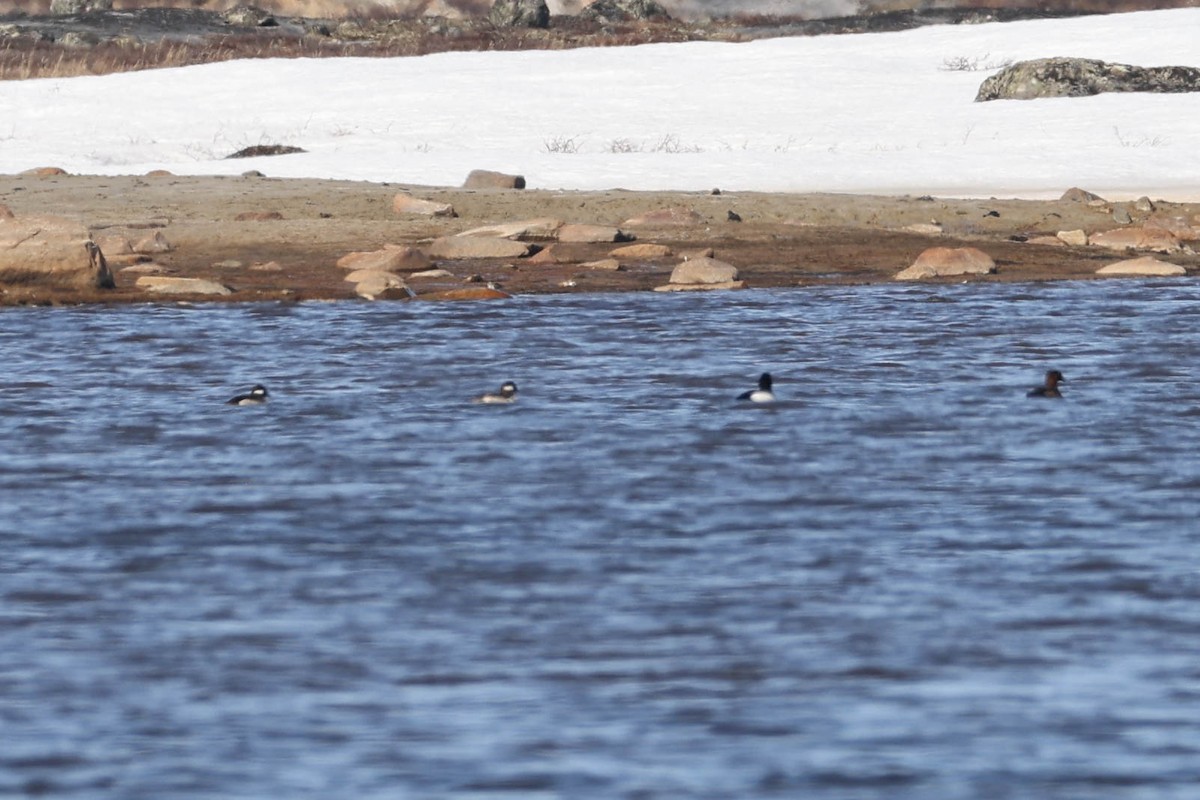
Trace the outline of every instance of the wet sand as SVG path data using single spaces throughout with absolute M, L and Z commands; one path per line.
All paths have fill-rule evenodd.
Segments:
M 965 278 L 978 282 L 1093 279 L 1098 268 L 1135 255 L 1091 246 L 1033 244 L 1028 239 L 1074 230 L 1092 233 L 1143 224 L 1148 218 L 1181 217 L 1195 222 L 1200 205 L 1156 201 L 1155 211 L 1138 211 L 1132 203 L 864 196 L 832 194 L 648 192 L 621 191 L 472 190 L 377 183 L 259 177 L 233 177 L 20 175 L 0 177 L 0 201 L 16 215 L 53 214 L 83 222 L 97 241 L 119 236 L 134 240 L 159 232 L 172 248 L 151 258 L 161 275 L 215 280 L 234 290 L 230 295 L 186 299 L 221 301 L 356 299 L 355 289 L 335 262 L 349 252 L 375 250 L 390 244 L 422 246 L 436 238 L 487 225 L 551 216 L 564 222 L 617 226 L 640 242 L 666 245 L 672 255 L 648 260 L 623 260 L 620 271 L 584 267 L 607 256 L 622 243 L 552 244 L 557 263 L 533 263 L 526 259 L 477 259 L 436 262 L 451 277 L 406 279 L 418 297 L 495 282 L 510 294 L 645 291 L 665 283 L 682 256 L 711 248 L 716 258 L 733 264 L 748 288 L 889 282 L 926 248 L 969 246 L 985 251 L 998 265 L 995 274 Z M 0 303 L 159 302 L 178 298 L 149 294 L 134 284 L 148 267 L 109 249 L 117 286 L 113 290 L 85 292 L 30 286 L 3 286 Z M 398 192 L 453 205 L 457 217 L 397 216 L 391 202 Z M 664 208 L 691 208 L 700 219 L 684 225 L 629 226 L 627 219 Z M 1183 251 L 1159 257 L 1200 272 L 1200 258 L 1186 245 Z M 907 230 L 911 225 L 938 225 L 942 232 Z M 1121 226 L 1113 214 L 1128 210 L 1133 220 Z M 962 276 L 932 280 L 961 282 Z

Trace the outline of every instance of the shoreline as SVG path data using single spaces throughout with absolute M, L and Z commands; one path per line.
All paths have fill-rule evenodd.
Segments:
M 746 289 L 890 283 L 927 248 L 973 246 L 996 261 L 994 274 L 932 278 L 924 282 L 999 282 L 1097 279 L 1096 269 L 1134 256 L 1150 255 L 1200 274 L 1200 259 L 1187 235 L 1168 255 L 1066 243 L 1054 238 L 1059 231 L 1099 232 L 1187 221 L 1200 239 L 1200 204 L 1155 201 L 1153 210 L 1122 202 L 740 192 L 569 191 L 455 188 L 314 179 L 281 179 L 252 175 L 234 177 L 30 175 L 0 176 L 0 202 L 18 218 L 53 214 L 83 224 L 105 251 L 117 288 L 79 290 L 30 284 L 0 285 L 0 305 L 115 303 L 353 300 L 361 297 L 336 262 L 349 253 L 381 251 L 387 244 L 427 251 L 434 240 L 477 228 L 538 219 L 619 229 L 627 241 L 561 242 L 547 236 L 524 237 L 538 254 L 532 257 L 430 258 L 424 266 L 394 270 L 419 299 L 438 299 L 448 293 L 475 295 L 490 282 L 509 294 L 648 291 L 667 283 L 672 270 L 684 258 L 708 253 L 736 267 Z M 136 284 L 145 275 L 209 280 L 233 290 L 223 295 L 156 294 Z M 456 217 L 396 213 L 392 201 L 398 194 L 453 207 Z M 123 244 L 149 238 L 160 253 L 120 253 Z M 635 216 L 675 209 L 675 219 L 634 225 Z M 654 252 L 614 251 L 634 244 L 658 245 Z M 428 277 L 413 276 L 429 270 L 444 271 Z M 382 296 L 409 298 L 407 293 L 389 292 Z

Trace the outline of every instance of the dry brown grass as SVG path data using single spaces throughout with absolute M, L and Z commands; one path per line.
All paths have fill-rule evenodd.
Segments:
M 696 37 L 696 27 L 665 23 L 633 23 L 603 27 L 573 20 L 547 30 L 511 28 L 497 28 L 482 21 L 457 23 L 450 35 L 432 28 L 427 22 L 408 20 L 381 21 L 371 14 L 361 19 L 375 31 L 371 39 L 352 41 L 313 36 L 286 36 L 266 30 L 256 30 L 194 42 L 164 40 L 150 43 L 109 40 L 90 47 L 70 47 L 24 37 L 0 40 L 0 80 L 71 77 L 193 65 L 240 59 L 355 56 L 362 57 L 401 57 L 453 51 L 560 49 L 584 46 L 622 46 L 653 42 L 683 41 Z

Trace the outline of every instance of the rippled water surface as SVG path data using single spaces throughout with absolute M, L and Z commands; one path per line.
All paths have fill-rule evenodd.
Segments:
M 0 314 L 0 796 L 203 798 L 1195 798 L 1200 781 L 1200 286 L 1194 283 L 1096 282 L 1042 285 L 853 288 L 681 296 L 639 295 L 526 298 L 495 304 L 337 304 L 3 310 Z M 766 369 L 776 375 L 777 405 L 746 408 L 731 401 Z M 1067 374 L 1064 401 L 1030 401 L 1024 393 L 1050 367 Z M 522 388 L 516 406 L 477 406 L 466 400 L 511 378 Z M 260 381 L 273 392 L 267 407 L 231 408 L 222 401 Z

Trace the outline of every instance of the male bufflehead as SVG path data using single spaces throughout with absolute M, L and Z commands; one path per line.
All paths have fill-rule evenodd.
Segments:
M 1059 370 L 1051 370 L 1046 373 L 1043 385 L 1032 389 L 1027 393 L 1027 397 L 1061 398 L 1062 395 L 1058 388 L 1058 383 L 1067 381 Z
M 772 391 L 772 378 L 770 373 L 765 372 L 759 377 L 757 389 L 745 392 L 737 397 L 738 400 L 749 401 L 759 403 L 766 403 L 775 401 L 775 397 Z
M 227 404 L 234 405 L 253 405 L 265 403 L 269 395 L 267 389 L 261 385 L 256 385 L 246 394 L 238 395 L 227 401 Z
M 473 403 L 493 404 L 514 403 L 517 396 L 517 387 L 515 383 L 511 381 L 506 381 L 501 386 L 498 393 L 486 393 L 473 399 Z

